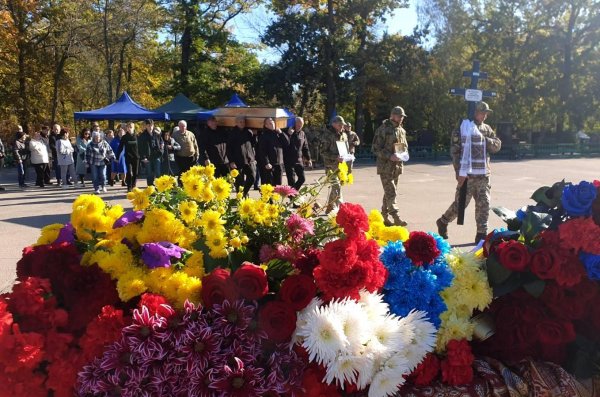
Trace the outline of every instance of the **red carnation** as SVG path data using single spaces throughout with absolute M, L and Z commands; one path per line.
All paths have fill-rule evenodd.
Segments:
M 0 295 L 0 345 L 2 345 L 2 341 L 3 337 L 9 334 L 11 327 L 13 323 L 13 317 L 12 313 L 8 309 L 8 305 L 4 299 Z
M 8 373 L 23 370 L 33 371 L 43 359 L 44 355 L 43 349 L 44 345 L 44 335 L 37 333 L 21 333 L 18 324 L 12 324 L 12 334 L 5 337 L 0 348 L 0 364 L 6 365 L 5 371 Z
M 347 236 L 354 238 L 359 238 L 364 237 L 364 233 L 369 230 L 369 226 L 368 217 L 363 208 L 363 207 L 357 204 L 347 203 L 343 203 L 340 207 L 336 217 L 337 224 L 341 226 Z
M 455 386 L 469 384 L 472 382 L 474 374 L 472 366 L 456 366 L 450 365 L 448 361 L 444 360 L 441 364 L 442 376 L 442 381 L 450 385 Z
M 447 358 L 448 362 L 452 365 L 459 366 L 471 366 L 474 360 L 474 356 L 472 352 L 469 342 L 465 339 L 458 340 L 454 339 L 449 341 L 446 347 L 447 349 Z
M 240 296 L 249 300 L 257 300 L 268 294 L 268 282 L 266 273 L 264 269 L 256 265 L 249 262 L 244 262 L 235 272 L 232 277 L 232 280 L 235 285 Z
M 235 301 L 238 297 L 235 286 L 230 278 L 230 271 L 226 269 L 217 268 L 208 275 L 203 277 L 202 282 L 201 298 L 205 307 L 210 308 L 216 304 L 221 304 L 224 300 Z
M 138 304 L 138 309 L 140 309 L 144 306 L 146 307 L 151 315 L 161 312 L 161 306 L 164 305 L 169 305 L 169 304 L 166 298 L 160 295 L 156 294 L 148 293 L 141 294 L 141 298 Z
M 314 271 L 314 275 L 318 288 L 324 293 L 323 298 L 326 300 L 350 298 L 353 299 L 360 299 L 359 291 L 366 286 L 367 282 L 372 274 L 372 270 L 361 262 L 356 262 L 355 266 L 351 268 L 348 272 L 341 274 L 329 270 L 322 266 L 318 266 Z
M 122 310 L 118 310 L 111 306 L 105 306 L 99 315 L 87 325 L 86 333 L 80 339 L 79 344 L 83 351 L 83 355 L 86 361 L 90 361 L 94 358 L 103 355 L 104 347 L 115 341 L 121 336 L 121 332 L 125 325 Z
M 410 233 L 409 238 L 404 244 L 407 257 L 410 258 L 415 265 L 420 266 L 424 264 L 431 264 L 440 254 L 440 252 L 435 241 L 434 237 L 424 232 L 415 231 Z
M 600 233 L 600 227 L 595 223 L 593 218 L 575 218 L 561 224 L 558 228 L 561 240 L 561 247 L 572 250 L 577 254 L 582 250 L 591 254 L 600 255 L 600 241 L 597 237 Z
M 428 353 L 420 364 L 414 370 L 411 375 L 413 382 L 416 386 L 426 386 L 430 385 L 433 380 L 437 377 L 440 371 L 440 360 L 436 355 L 432 353 Z
M 338 273 L 344 273 L 350 270 L 354 265 L 358 259 L 356 242 L 351 239 L 341 239 L 326 243 L 323 250 L 319 255 L 319 263 L 321 267 L 326 268 L 329 272 Z
M 279 343 L 288 342 L 296 328 L 296 312 L 289 303 L 278 301 L 269 301 L 261 309 L 259 313 L 259 327 L 264 330 L 272 341 Z
M 318 249 L 310 248 L 299 254 L 293 264 L 302 274 L 312 277 L 314 268 L 319 264 L 319 260 L 318 256 L 320 251 Z
M 541 279 L 546 280 L 554 279 L 558 274 L 560 266 L 559 258 L 554 249 L 548 247 L 544 247 L 535 251 L 531 257 L 531 261 L 530 268 L 532 273 L 533 273 Z
M 281 288 L 279 292 L 280 299 L 285 302 L 290 304 L 296 311 L 300 311 L 306 307 L 316 295 L 317 289 L 313 278 L 305 275 L 294 275 L 286 278 L 281 285 Z
M 357 256 L 360 261 L 367 262 L 378 261 L 380 254 L 380 248 L 375 240 L 366 240 L 356 241 L 357 252 Z
M 558 284 L 564 287 L 572 287 L 580 283 L 587 275 L 583 265 L 579 259 L 579 257 L 572 252 L 564 249 L 559 251 L 560 266 L 555 278 Z
M 501 243 L 497 246 L 495 252 L 500 263 L 509 270 L 520 272 L 524 271 L 529 263 L 530 259 L 530 255 L 526 246 L 519 242 L 514 240 L 509 240 Z

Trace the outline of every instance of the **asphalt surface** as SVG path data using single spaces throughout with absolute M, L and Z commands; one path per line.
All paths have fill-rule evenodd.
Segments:
M 79 193 L 92 193 L 91 181 L 85 189 L 62 190 L 55 185 L 44 188 L 30 187 L 24 190 L 18 188 L 15 169 L 3 169 L 0 174 L 0 182 L 7 190 L 0 193 L 0 293 L 10 287 L 15 277 L 15 268 L 23 248 L 35 242 L 39 235 L 40 228 L 47 224 L 68 222 L 72 203 Z M 584 180 L 600 179 L 600 159 L 548 159 L 517 161 L 494 162 L 492 166 L 492 206 L 501 206 L 516 209 L 530 203 L 530 196 L 538 187 L 551 184 L 562 179 L 573 182 Z M 456 185 L 452 166 L 447 162 L 406 164 L 400 182 L 398 201 L 401 217 L 408 222 L 410 230 L 436 231 L 435 221 L 446 209 L 453 200 Z M 354 169 L 354 185 L 343 187 L 344 201 L 362 204 L 367 210 L 374 208 L 380 209 L 383 192 L 374 164 L 357 164 Z M 449 225 L 450 244 L 464 246 L 471 245 L 476 233 L 474 218 L 474 206 L 472 202 L 465 214 L 465 226 Z M 122 204 L 126 209 L 131 207 L 125 197 L 126 189 L 118 186 L 101 195 L 112 204 Z M 307 181 L 312 182 L 324 173 L 321 169 L 307 171 Z M 503 226 L 503 222 L 491 212 L 489 225 L 490 229 Z M 28 182 L 30 186 L 34 185 L 34 171 L 30 168 Z M 141 179 L 140 187 L 145 186 L 145 180 Z

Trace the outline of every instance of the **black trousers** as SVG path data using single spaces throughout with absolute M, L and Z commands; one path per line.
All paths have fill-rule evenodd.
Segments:
M 276 165 L 272 165 L 272 169 L 268 170 L 263 167 L 264 171 L 261 174 L 261 184 L 269 184 L 273 186 L 282 185 L 282 165 L 278 164 L 274 164 Z
M 253 185 L 255 181 L 256 167 L 256 163 L 246 164 L 241 167 L 243 168 L 238 169 L 239 173 L 238 177 L 236 177 L 235 184 L 236 192 L 240 190 L 241 187 L 243 187 L 243 193 L 244 197 L 247 197 L 249 192 Z
M 179 170 L 179 175 L 188 171 L 191 167 L 195 165 L 195 162 L 193 157 L 183 157 L 175 155 L 175 161 Z
M 45 185 L 45 181 L 46 171 L 48 168 L 48 164 L 44 163 L 40 164 L 33 164 L 36 174 L 36 185 L 42 187 L 46 186 Z
M 227 177 L 227 176 L 229 172 L 229 168 L 228 164 L 215 164 L 215 176 L 216 178 L 223 177 Z
M 301 188 L 305 181 L 305 175 L 304 171 L 305 171 L 303 164 L 289 164 L 285 166 L 285 167 L 288 184 L 290 186 L 297 190 Z M 296 178 L 297 175 L 297 180 Z
M 139 169 L 139 159 L 126 158 L 126 167 L 127 171 L 125 181 L 128 189 L 131 189 L 137 186 L 136 185 Z
M 44 171 L 44 183 L 46 184 L 50 184 L 51 182 L 51 169 L 50 164 L 53 164 L 53 162 L 51 158 L 49 165 L 48 163 Z

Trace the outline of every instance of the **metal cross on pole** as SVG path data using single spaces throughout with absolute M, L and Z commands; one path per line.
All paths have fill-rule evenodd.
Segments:
M 478 89 L 478 84 L 480 79 L 487 79 L 487 73 L 480 71 L 480 60 L 474 60 L 472 70 L 463 72 L 463 77 L 470 77 L 471 80 L 469 88 L 451 88 L 449 92 L 452 95 L 463 96 L 468 105 L 468 118 L 472 121 L 474 120 L 476 103 L 482 101 L 483 98 L 494 98 L 498 95 L 495 91 L 482 90 Z M 468 181 L 466 180 L 461 187 L 459 196 L 457 225 L 463 225 L 467 191 L 467 185 Z

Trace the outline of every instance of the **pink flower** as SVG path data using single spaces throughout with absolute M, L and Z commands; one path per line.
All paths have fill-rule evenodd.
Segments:
M 294 213 L 287 219 L 286 223 L 286 227 L 294 243 L 299 243 L 303 239 L 306 234 L 310 235 L 314 235 L 314 225 L 313 221 L 302 217 L 299 215 Z
M 258 396 L 262 394 L 262 389 L 260 386 L 261 377 L 263 370 L 258 368 L 249 367 L 245 367 L 243 362 L 238 358 L 234 357 L 234 365 L 231 366 L 225 365 L 220 374 L 216 375 L 214 380 L 209 386 L 221 395 L 225 395 L 235 397 L 242 396 L 246 397 L 254 396 Z
M 299 193 L 298 192 L 297 190 L 290 186 L 284 185 L 279 185 L 274 188 L 274 192 L 282 196 L 283 197 L 288 197 L 295 196 Z

